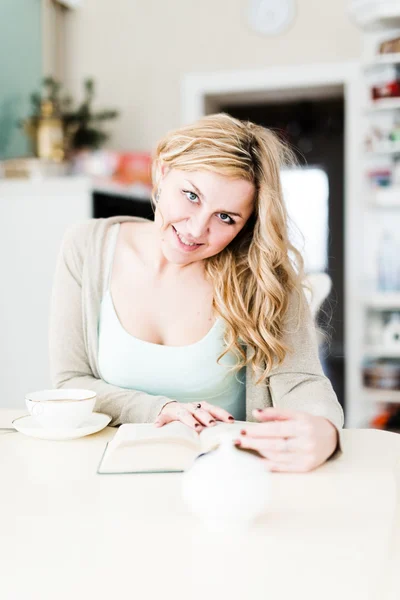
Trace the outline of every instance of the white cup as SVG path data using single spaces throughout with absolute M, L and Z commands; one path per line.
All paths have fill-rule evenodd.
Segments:
M 90 416 L 93 411 L 96 400 L 96 394 L 93 390 L 77 389 L 49 389 L 30 393 L 25 396 L 25 403 L 30 413 L 39 424 L 46 428 L 76 428 L 83 424 Z

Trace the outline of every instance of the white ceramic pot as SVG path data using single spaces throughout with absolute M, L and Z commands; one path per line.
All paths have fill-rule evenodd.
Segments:
M 190 469 L 183 474 L 182 488 L 184 501 L 191 512 L 202 520 L 207 527 L 212 530 L 235 530 L 247 528 L 256 517 L 264 513 L 268 507 L 270 496 L 270 475 L 259 456 L 239 449 L 234 446 L 232 438 L 223 439 L 219 448 L 196 459 Z
M 92 414 L 96 400 L 96 393 L 91 390 L 77 389 L 51 389 L 30 393 L 25 396 L 25 403 L 30 413 L 41 426 L 47 428 L 76 428 L 83 424 Z

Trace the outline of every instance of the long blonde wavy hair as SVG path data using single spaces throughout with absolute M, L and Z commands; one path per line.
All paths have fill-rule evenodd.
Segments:
M 213 286 L 213 310 L 226 322 L 225 349 L 220 358 L 230 351 L 234 352 L 238 359 L 237 370 L 249 363 L 258 377 L 258 383 L 266 379 L 273 366 L 282 363 L 289 349 L 284 340 L 285 319 L 292 294 L 297 296 L 300 306 L 304 301 L 302 290 L 303 272 L 303 260 L 297 249 L 290 243 L 288 233 L 288 215 L 283 199 L 280 175 L 281 168 L 296 163 L 292 151 L 270 130 L 250 122 L 243 122 L 223 113 L 205 117 L 192 124 L 170 132 L 157 144 L 153 164 L 154 192 L 158 189 L 162 166 L 190 171 L 206 170 L 234 178 L 241 178 L 253 183 L 255 188 L 254 212 L 242 230 L 226 248 L 216 255 L 205 259 L 205 272 Z M 247 356 L 243 344 L 247 346 Z

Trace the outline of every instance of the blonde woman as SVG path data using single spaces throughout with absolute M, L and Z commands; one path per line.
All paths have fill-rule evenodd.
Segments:
M 259 420 L 260 425 L 243 430 L 236 444 L 259 451 L 271 471 L 307 471 L 319 466 L 334 453 L 343 421 L 343 412 L 319 362 L 314 328 L 302 288 L 302 259 L 288 239 L 287 216 L 281 191 L 280 170 L 291 154 L 272 132 L 249 122 L 241 122 L 225 114 L 215 114 L 167 134 L 158 145 L 154 159 L 154 191 L 155 221 L 124 217 L 90 221 L 71 228 L 65 236 L 56 271 L 51 310 L 50 345 L 52 375 L 56 387 L 91 388 L 98 393 L 97 410 L 111 415 L 113 425 L 129 422 L 154 422 L 159 426 L 178 420 L 199 431 L 220 421 Z

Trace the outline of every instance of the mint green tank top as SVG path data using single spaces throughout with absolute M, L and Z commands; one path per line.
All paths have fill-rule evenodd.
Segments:
M 197 342 L 186 346 L 166 346 L 141 340 L 128 333 L 121 324 L 115 310 L 109 287 L 115 246 L 120 224 L 115 224 L 111 230 L 106 260 L 105 287 L 101 304 L 99 323 L 99 351 L 98 360 L 101 377 L 108 383 L 124 388 L 138 390 L 154 395 L 162 395 L 181 402 L 205 401 L 222 407 L 239 420 L 245 420 L 245 368 L 233 372 L 229 369 L 237 363 L 234 353 L 227 353 L 218 363 L 217 360 L 224 348 L 224 322 L 218 318 L 207 334 Z

